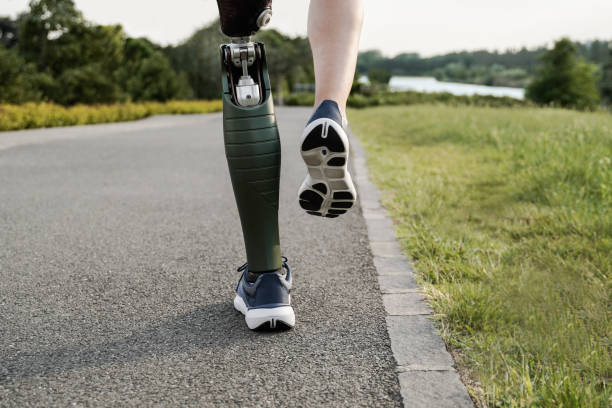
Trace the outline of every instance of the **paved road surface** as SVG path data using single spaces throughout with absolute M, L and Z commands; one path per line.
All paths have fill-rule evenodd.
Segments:
M 278 333 L 249 332 L 241 315 L 232 308 L 233 288 L 240 274 L 234 271 L 244 261 L 242 238 L 222 145 L 220 114 L 156 117 L 138 122 L 70 128 L 0 133 L 0 199 L 0 406 L 84 405 L 107 406 L 123 405 L 274 406 L 399 406 L 401 398 L 384 319 L 384 312 L 360 209 L 334 220 L 307 216 L 298 206 L 295 194 L 305 170 L 297 151 L 297 138 L 310 110 L 278 109 L 283 153 L 280 218 L 283 249 L 294 272 L 294 306 L 298 320 L 295 330 Z

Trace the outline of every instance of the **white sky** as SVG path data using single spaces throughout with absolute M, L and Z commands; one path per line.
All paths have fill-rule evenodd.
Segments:
M 502 50 L 524 46 L 531 47 L 549 43 L 565 35 L 575 40 L 612 39 L 612 0 L 429 0 L 425 1 L 387 0 L 364 0 L 365 20 L 361 43 L 361 50 L 378 48 L 390 56 L 403 52 L 416 52 L 426 56 L 458 50 L 491 49 Z M 188 37 L 196 29 L 214 19 L 217 15 L 216 0 L 76 0 L 76 5 L 88 19 L 101 24 L 120 23 L 130 36 L 145 36 L 161 44 L 175 44 Z M 302 35 L 306 33 L 307 0 L 273 0 L 274 15 L 271 26 L 287 34 Z M 27 9 L 28 0 L 0 0 L 0 15 L 15 15 L 19 12 Z

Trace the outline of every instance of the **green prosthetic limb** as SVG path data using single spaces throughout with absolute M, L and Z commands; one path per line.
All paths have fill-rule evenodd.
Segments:
M 228 44 L 221 46 L 223 98 L 223 122 L 225 150 L 235 197 L 241 222 L 249 267 L 249 271 L 260 272 L 281 269 L 281 260 L 278 221 L 279 187 L 281 150 L 263 44 L 258 42 L 248 44 Z

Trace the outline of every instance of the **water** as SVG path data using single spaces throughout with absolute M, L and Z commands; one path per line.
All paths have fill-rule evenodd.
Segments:
M 390 81 L 389 86 L 392 91 L 405 91 L 409 90 L 428 93 L 441 92 L 447 92 L 456 95 L 471 95 L 475 94 L 482 95 L 505 96 L 524 100 L 525 90 L 522 88 L 500 87 L 471 84 L 448 82 L 442 82 L 432 77 L 393 76 Z

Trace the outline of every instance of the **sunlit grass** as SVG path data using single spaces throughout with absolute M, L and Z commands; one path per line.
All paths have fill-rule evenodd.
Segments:
M 570 407 L 607 407 L 611 406 L 612 339 L 612 116 L 608 113 L 586 113 L 549 109 L 499 109 L 418 105 L 410 107 L 381 107 L 349 112 L 352 128 L 363 142 L 375 182 L 382 188 L 384 204 L 396 222 L 396 231 L 407 254 L 414 259 L 419 276 L 439 316 L 442 333 L 447 343 L 457 352 L 459 366 L 470 389 L 481 406 Z
M 0 105 L 0 130 L 14 130 L 47 127 L 68 126 L 135 120 L 158 114 L 190 114 L 216 112 L 221 110 L 222 106 L 220 99 L 212 101 L 171 101 L 163 103 L 155 102 L 131 103 L 121 103 L 106 105 L 80 105 L 69 107 L 48 103 L 29 103 L 21 105 Z

